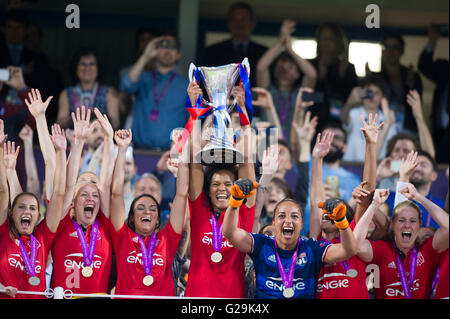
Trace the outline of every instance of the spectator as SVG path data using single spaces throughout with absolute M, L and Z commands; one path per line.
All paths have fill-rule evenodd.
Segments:
M 266 47 L 254 42 L 250 39 L 256 25 L 256 18 L 252 6 L 244 2 L 236 2 L 229 7 L 227 15 L 227 28 L 231 35 L 231 39 L 207 47 L 204 52 L 203 64 L 206 66 L 218 66 L 233 63 L 240 63 L 246 57 L 248 58 L 252 72 L 250 74 L 250 82 L 252 87 L 256 85 L 256 81 L 255 72 L 257 63 L 267 49 Z
M 134 153 L 133 149 L 130 145 L 127 150 L 125 159 L 124 178 L 124 195 L 126 218 L 128 217 L 127 213 L 129 209 L 134 198 L 134 187 L 135 183 L 139 178 L 137 173 L 138 169 L 136 162 Z
M 275 99 L 276 103 L 274 103 L 283 129 L 283 136 L 289 143 L 290 139 L 290 131 L 297 97 L 299 93 L 300 86 L 306 86 L 310 88 L 314 88 L 317 75 L 315 69 L 311 63 L 303 59 L 293 51 L 291 43 L 291 35 L 295 28 L 295 22 L 290 20 L 284 20 L 282 24 L 278 40 L 261 58 L 258 62 L 256 72 L 256 82 L 257 86 L 267 89 Z M 285 51 L 279 54 L 280 48 L 285 48 Z
M 405 44 L 403 37 L 395 33 L 390 33 L 383 36 L 381 43 L 383 47 L 382 56 L 382 65 L 380 75 L 387 83 L 385 95 L 389 102 L 390 107 L 394 110 L 396 121 L 397 131 L 407 131 L 413 133 L 417 133 L 417 128 L 412 111 L 407 105 L 406 96 L 410 90 L 416 90 L 422 96 L 422 82 L 418 73 L 414 71 L 412 64 L 407 67 L 400 63 L 401 56 L 404 54 Z
M 125 129 L 131 128 L 133 120 L 134 107 L 136 102 L 135 96 L 122 91 L 118 91 L 118 97 L 120 101 L 121 124 Z M 135 39 L 138 57 L 144 52 L 145 48 L 150 41 L 157 36 L 156 31 L 150 28 L 146 27 L 141 27 L 136 30 Z M 120 78 L 119 81 L 131 69 L 132 64 L 121 69 L 119 74 Z M 154 60 L 152 60 L 145 66 L 145 70 L 151 72 L 154 66 Z
M 2 21 L 3 33 L 5 42 L 0 43 L 0 69 L 9 66 L 21 67 L 25 82 L 30 86 L 41 89 L 46 89 L 47 85 L 48 77 L 47 73 L 48 69 L 41 63 L 37 54 L 25 47 L 26 32 L 29 22 L 28 18 L 25 12 L 21 10 L 10 10 L 5 13 Z M 5 88 L 0 94 L 0 101 L 19 105 L 24 103 L 20 99 L 19 92 L 13 88 Z
M 324 104 L 318 104 L 312 111 L 312 116 L 317 115 L 319 119 L 319 124 L 318 131 L 323 131 L 323 126 L 330 118 L 341 119 L 341 111 L 353 87 L 356 87 L 358 81 L 354 65 L 348 62 L 348 41 L 344 32 L 339 25 L 332 23 L 324 23 L 318 27 L 316 32 L 317 50 L 317 57 L 310 61 L 316 69 L 318 76 L 315 91 L 324 93 Z
M 360 88 L 354 88 L 342 111 L 342 121 L 348 134 L 347 141 L 348 146 L 343 157 L 343 161 L 364 162 L 364 152 L 360 152 L 364 147 L 365 142 L 363 134 L 361 132 L 361 120 L 363 117 L 366 121 L 370 116 L 376 116 L 379 124 L 384 121 L 384 127 L 377 141 L 377 158 L 383 157 L 386 152 L 386 141 L 396 134 L 397 130 L 394 124 L 393 112 L 389 108 L 388 100 L 384 96 L 384 82 L 380 77 L 370 76 L 365 78 L 361 81 Z M 356 103 L 362 103 L 358 108 L 350 108 Z
M 431 116 L 431 129 L 435 148 L 440 151 L 436 153 L 436 159 L 438 163 L 448 163 L 449 159 L 448 147 L 449 143 L 449 75 L 448 71 L 449 65 L 449 60 L 438 59 L 433 62 L 433 54 L 439 38 L 439 33 L 435 25 L 430 25 L 428 33 L 428 42 L 420 56 L 418 67 L 419 71 L 429 79 L 436 84 L 433 98 Z
M 102 114 L 106 113 L 111 120 L 113 128 L 117 128 L 119 124 L 119 101 L 117 97 L 117 93 L 114 88 L 101 83 L 101 71 L 99 65 L 99 60 L 95 52 L 88 48 L 81 48 L 76 53 L 71 64 L 71 72 L 72 80 L 74 85 L 68 87 L 60 93 L 58 102 L 59 106 L 57 120 L 62 126 L 67 127 L 71 124 L 70 119 L 70 114 L 83 105 L 90 109 L 97 107 Z
M 403 160 L 399 170 L 399 179 L 397 184 L 396 191 L 401 190 L 406 183 L 411 183 L 415 188 L 419 194 L 439 207 L 444 209 L 445 204 L 445 200 L 435 196 L 431 191 L 432 184 L 437 180 L 438 174 L 438 169 L 436 161 L 425 151 L 418 151 L 417 154 L 416 160 L 411 159 L 412 152 Z M 417 203 L 417 204 L 421 211 L 422 223 L 422 227 L 427 227 L 429 226 L 437 228 L 439 227 L 438 223 L 430 215 L 421 203 Z M 391 192 L 386 202 L 389 207 L 389 211 L 392 213 L 396 204 L 395 202 L 396 192 Z
M 187 119 L 187 113 L 184 108 L 186 98 L 185 91 L 188 85 L 188 79 L 178 74 L 174 70 L 177 62 L 181 56 L 179 41 L 174 36 L 168 35 L 155 38 L 148 43 L 143 53 L 127 74 L 121 78 L 120 90 L 137 95 L 132 128 L 135 148 L 170 149 L 170 132 L 176 127 L 184 127 Z M 145 71 L 146 65 L 155 58 L 155 69 L 151 72 Z
M 270 182 L 267 188 L 268 194 L 265 201 L 264 205 L 264 209 L 261 215 L 261 224 L 271 224 L 273 219 L 274 209 L 277 204 L 286 198 L 292 198 L 293 196 L 292 192 L 288 184 L 283 180 L 277 177 L 273 177 Z

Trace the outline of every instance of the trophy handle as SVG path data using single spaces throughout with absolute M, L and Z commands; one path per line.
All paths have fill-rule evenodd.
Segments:
M 189 69 L 189 73 L 188 74 L 190 82 L 192 82 L 196 79 L 194 79 L 194 74 L 196 67 L 193 63 L 190 63 Z
M 250 76 L 250 65 L 247 57 L 245 57 L 242 62 L 242 63 L 245 67 L 248 73 L 249 78 Z

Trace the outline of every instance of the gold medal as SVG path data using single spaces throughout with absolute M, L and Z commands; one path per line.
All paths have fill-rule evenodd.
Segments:
M 347 276 L 351 278 L 353 278 L 357 277 L 358 273 L 357 270 L 353 269 L 348 269 L 346 272 Z
M 154 281 L 153 277 L 150 275 L 148 275 L 143 278 L 143 283 L 146 287 L 147 285 L 147 287 L 152 285 Z
M 30 277 L 28 281 L 30 285 L 34 286 L 38 286 L 40 283 L 40 279 L 38 277 L 34 276 Z
M 93 273 L 93 269 L 89 266 L 82 268 L 82 273 L 83 277 L 87 278 L 91 277 Z
M 292 298 L 294 295 L 294 289 L 292 288 L 285 288 L 283 291 L 283 296 L 286 298 Z
M 211 254 L 211 260 L 215 263 L 219 263 L 222 259 L 222 254 L 219 252 L 215 252 Z

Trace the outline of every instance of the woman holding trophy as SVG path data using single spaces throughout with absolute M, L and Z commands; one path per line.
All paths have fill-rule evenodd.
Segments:
M 190 208 L 191 240 L 191 261 L 185 296 L 192 297 L 246 298 L 246 293 L 244 271 L 244 264 L 245 254 L 235 249 L 222 235 L 222 226 L 224 214 L 228 207 L 231 194 L 231 185 L 239 178 L 255 180 L 254 165 L 251 161 L 250 143 L 251 131 L 249 121 L 241 121 L 240 137 L 237 149 L 233 147 L 233 137 L 229 135 L 231 128 L 225 128 L 231 124 L 226 114 L 216 114 L 222 110 L 227 112 L 229 96 L 233 95 L 244 116 L 251 114 L 251 100 L 249 109 L 246 91 L 243 86 L 235 86 L 236 80 L 240 70 L 241 81 L 248 84 L 247 72 L 240 64 L 230 64 L 225 66 L 213 68 L 198 67 L 196 71 L 196 80 L 203 79 L 202 83 L 191 82 L 187 90 L 192 107 L 199 106 L 201 99 L 213 109 L 214 131 L 205 147 L 200 152 L 201 142 L 200 119 L 195 116 L 190 117 L 193 121 L 192 135 L 189 188 L 188 192 Z M 251 231 L 253 225 L 255 204 L 255 194 L 242 205 L 239 220 L 239 227 Z M 203 164 L 209 166 L 205 173 Z M 200 77 L 198 71 L 202 73 Z M 203 91 L 199 84 L 203 86 Z

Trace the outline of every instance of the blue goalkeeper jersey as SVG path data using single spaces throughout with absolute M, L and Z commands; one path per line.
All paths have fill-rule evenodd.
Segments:
M 278 266 L 276 256 L 274 242 L 274 238 L 263 234 L 252 234 L 253 240 L 253 250 L 249 255 L 252 259 L 254 264 L 256 280 L 256 285 L 255 298 L 260 299 L 284 299 L 283 292 L 284 286 Z M 329 243 L 310 238 L 302 237 L 298 252 L 293 281 L 294 296 L 291 298 L 310 299 L 315 297 L 315 292 L 316 280 L 323 263 L 323 259 Z M 283 250 L 278 247 L 277 251 L 282 263 L 287 273 L 293 255 L 296 250 Z

